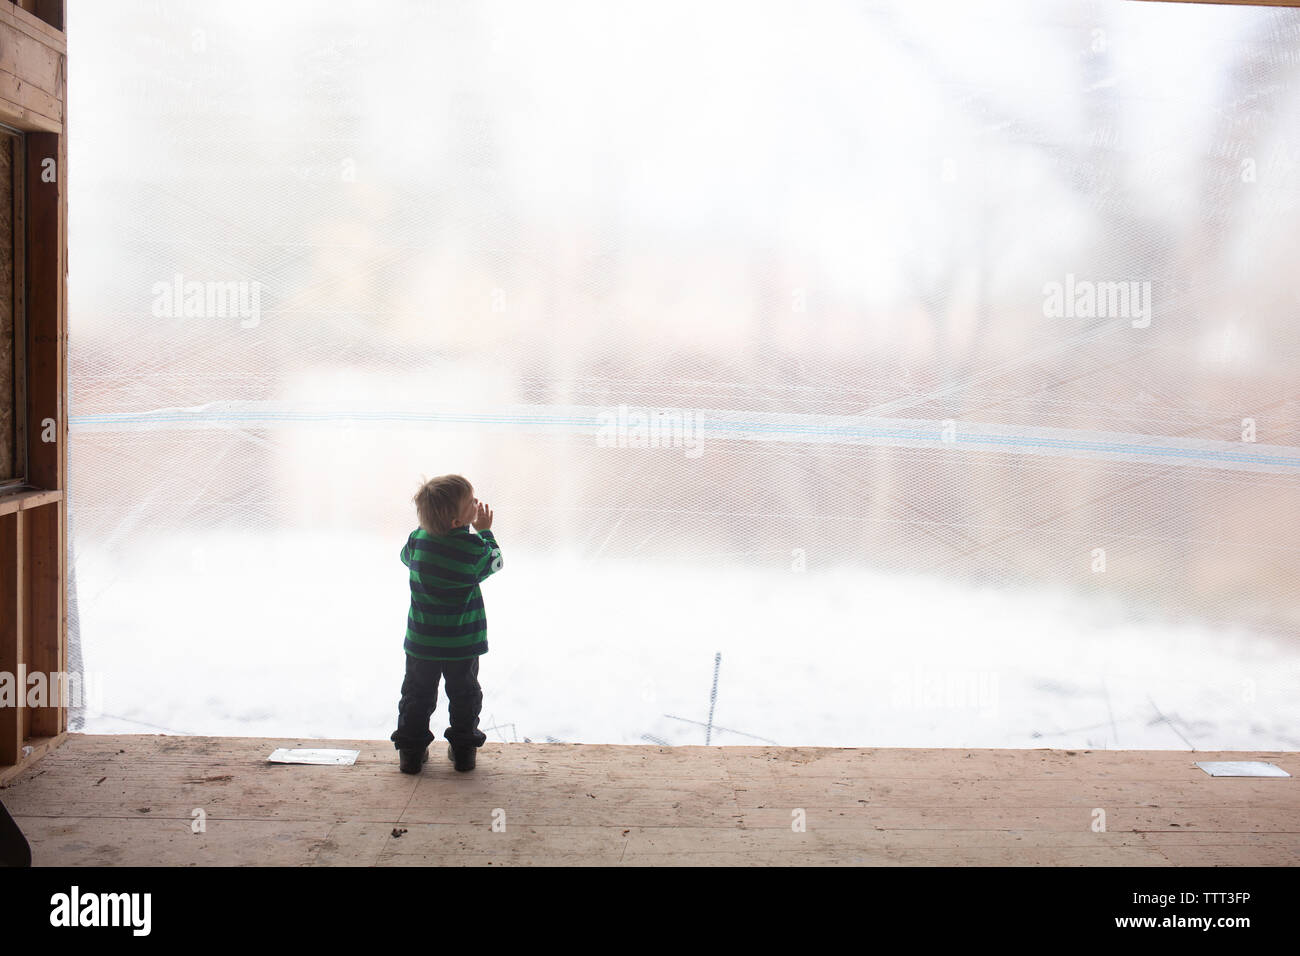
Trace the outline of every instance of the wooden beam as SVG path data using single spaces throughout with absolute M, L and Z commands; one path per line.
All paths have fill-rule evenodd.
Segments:
M 44 675 L 50 706 L 27 708 L 27 736 L 51 737 L 61 732 L 60 714 L 67 707 L 64 699 L 65 650 L 60 639 L 61 624 L 60 577 L 61 504 L 56 502 L 22 512 L 25 563 L 24 574 L 25 598 L 23 603 L 26 647 L 24 655 L 29 675 Z
M 16 280 L 24 274 L 21 265 L 25 230 L 22 224 L 23 191 L 22 180 L 22 137 L 0 129 L 0 262 L 6 267 L 3 271 L 6 281 L 0 284 L 0 447 L 0 479 L 25 479 L 26 419 L 22 399 L 25 387 L 23 382 L 25 336 L 23 326 L 22 282 Z
M 12 766 L 6 766 L 0 763 L 0 786 L 4 786 L 20 775 L 30 766 L 38 761 L 45 755 L 65 742 L 69 735 L 64 732 L 54 737 L 33 737 L 28 739 L 23 746 L 31 749 L 25 756 L 21 756 L 17 764 Z
M 22 512 L 0 515 L 0 674 L 11 675 L 15 699 L 0 706 L 0 767 L 20 763 L 23 741 L 25 737 L 22 712 L 23 684 L 20 678 L 23 669 L 24 599 L 23 565 Z
M 0 497 L 0 515 L 13 513 L 32 509 L 49 503 L 61 501 L 64 493 L 59 490 L 22 490 Z
M 27 313 L 26 383 L 27 391 L 28 484 L 41 489 L 63 489 L 66 424 L 64 412 L 64 341 L 62 317 L 64 267 L 61 198 L 63 171 L 60 136 L 37 132 L 26 134 L 25 174 L 27 197 L 26 233 Z
M 60 666 L 66 670 L 68 659 L 68 605 L 67 482 L 68 385 L 67 378 L 68 309 L 67 286 L 68 262 L 68 143 L 66 115 L 62 114 L 66 120 L 58 138 L 58 215 L 55 223 L 58 252 L 56 271 L 57 302 L 56 312 L 59 358 L 58 363 L 59 375 L 57 387 L 60 400 L 58 455 L 58 489 L 61 494 L 57 505 L 58 531 L 56 542 L 58 621 L 57 637 Z M 68 729 L 68 706 L 62 702 L 57 710 L 55 723 L 41 722 L 41 729 L 60 741 Z M 61 56 L 58 96 L 61 103 L 66 104 L 66 56 Z M 60 10 L 65 10 L 65 0 L 57 0 Z M 66 23 L 61 12 L 59 25 Z
M 39 41 L 17 33 L 6 46 L 0 47 L 0 70 L 19 78 L 24 83 L 34 86 L 56 101 L 61 96 L 61 53 Z
M 0 3 L 0 23 L 7 23 L 34 38 L 39 38 L 51 46 L 59 46 L 66 50 L 66 39 L 63 31 L 49 23 L 37 13 L 26 10 L 12 3 Z M 66 17 L 61 8 L 60 19 Z
M 1137 0 L 1137 2 L 1163 2 L 1204 3 L 1220 5 L 1253 6 L 1280 7 L 1300 7 L 1300 0 Z
M 57 40 L 5 16 L 5 4 L 0 2 L 0 120 L 18 129 L 60 133 L 63 127 L 66 83 L 66 49 L 61 33 L 55 33 Z
M 24 115 L 40 116 L 53 123 L 61 123 L 63 108 L 59 100 L 42 90 L 9 72 L 0 70 L 0 97 L 12 104 Z

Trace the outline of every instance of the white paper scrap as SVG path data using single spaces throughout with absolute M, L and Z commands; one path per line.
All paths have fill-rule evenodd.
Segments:
M 1209 774 L 1218 777 L 1288 777 L 1291 775 L 1270 762 L 1256 761 L 1208 761 L 1195 764 Z
M 268 757 L 268 762 L 298 764 L 337 765 L 350 765 L 354 764 L 359 754 L 359 750 L 305 749 L 289 749 L 281 748 L 276 750 Z

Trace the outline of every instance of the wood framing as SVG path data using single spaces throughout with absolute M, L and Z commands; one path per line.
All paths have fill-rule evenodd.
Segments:
M 1140 2 L 1190 2 L 1223 5 L 1284 7 L 1300 7 L 1300 0 L 1140 0 Z
M 0 491 L 0 681 L 8 677 L 8 694 L 0 697 L 0 778 L 11 776 L 66 737 L 67 702 L 54 694 L 66 686 L 66 447 L 67 425 L 66 338 L 67 207 L 66 72 L 65 8 L 63 0 L 0 0 L 0 122 L 14 134 L 13 169 L 21 184 L 13 208 L 12 301 L 21 340 L 14 343 L 18 388 L 15 416 L 21 416 L 21 472 Z M 46 694 L 43 706 L 27 707 L 28 676 L 40 674 Z

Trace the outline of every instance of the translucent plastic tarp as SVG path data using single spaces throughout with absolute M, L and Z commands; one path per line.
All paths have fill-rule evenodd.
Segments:
M 462 472 L 493 507 L 506 567 L 484 586 L 491 649 L 480 663 L 488 739 L 673 744 L 1296 749 L 1298 736 L 1300 443 L 1296 262 L 1300 260 L 1300 11 L 1169 3 L 579 3 L 69 2 L 71 501 L 74 641 L 96 694 L 76 718 L 85 730 L 386 739 L 395 724 L 408 593 L 399 550 L 416 521 L 410 498 L 422 477 Z

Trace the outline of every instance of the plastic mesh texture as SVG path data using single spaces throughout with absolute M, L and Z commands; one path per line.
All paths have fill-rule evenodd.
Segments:
M 87 729 L 386 738 L 395 718 L 407 584 L 397 553 L 415 521 L 410 499 L 422 476 L 462 472 L 495 508 L 506 568 L 484 588 L 489 620 L 483 724 L 492 740 L 755 744 L 1295 748 L 1300 444 L 1296 264 L 1300 259 L 1300 11 L 1175 4 L 1014 3 L 670 4 L 392 3 L 360 15 L 353 3 L 95 3 L 69 2 L 71 173 L 70 495 L 79 651 L 104 691 Z

